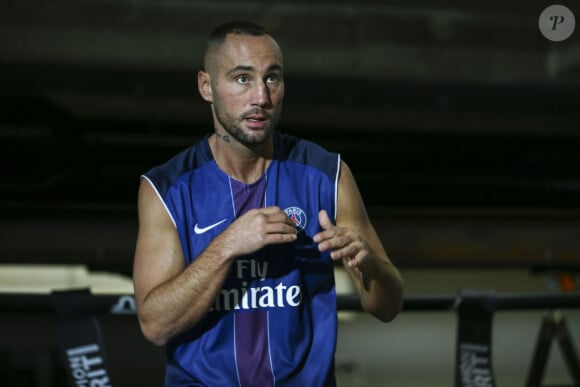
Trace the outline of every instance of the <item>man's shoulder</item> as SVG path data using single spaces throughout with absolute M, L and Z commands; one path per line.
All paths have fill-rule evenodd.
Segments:
M 310 140 L 286 134 L 278 133 L 276 136 L 276 150 L 277 158 L 282 161 L 290 161 L 308 165 L 321 170 L 332 177 L 337 173 L 340 161 L 340 154 L 328 150 L 323 146 Z
M 196 143 L 184 149 L 164 162 L 153 167 L 142 175 L 157 183 L 165 182 L 166 184 L 176 181 L 179 177 L 188 172 L 198 168 L 212 159 L 207 140 L 207 136 Z
M 317 154 L 334 157 L 339 154 L 328 150 L 322 145 L 313 141 L 303 138 L 284 133 L 277 133 L 275 142 L 276 144 L 278 154 L 291 158 L 297 155 L 302 154 L 305 152 L 312 154 Z

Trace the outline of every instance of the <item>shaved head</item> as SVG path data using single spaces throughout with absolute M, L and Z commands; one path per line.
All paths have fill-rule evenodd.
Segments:
M 262 26 L 250 22 L 242 21 L 234 21 L 222 25 L 213 30 L 208 39 L 203 63 L 205 71 L 209 72 L 213 69 L 215 57 L 215 55 L 226 40 L 227 36 L 231 34 L 236 35 L 242 35 L 259 37 L 260 36 L 270 36 Z

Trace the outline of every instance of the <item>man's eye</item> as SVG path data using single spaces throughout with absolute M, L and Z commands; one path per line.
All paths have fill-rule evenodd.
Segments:
M 240 76 L 236 78 L 237 83 L 242 84 L 247 84 L 249 82 L 249 78 L 246 76 Z
M 280 81 L 280 76 L 275 74 L 274 74 L 267 76 L 266 81 L 269 83 L 275 83 Z

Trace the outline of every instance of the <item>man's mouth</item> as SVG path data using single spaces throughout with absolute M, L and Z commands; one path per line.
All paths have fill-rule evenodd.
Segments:
M 254 128 L 260 128 L 264 126 L 268 120 L 268 116 L 261 114 L 251 114 L 245 116 L 244 119 L 249 127 Z
M 266 119 L 266 117 L 264 116 L 252 115 L 250 116 L 246 116 L 247 121 L 248 120 L 255 121 L 265 121 Z

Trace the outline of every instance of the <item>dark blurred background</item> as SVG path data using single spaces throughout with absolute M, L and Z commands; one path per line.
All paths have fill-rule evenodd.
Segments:
M 380 227 L 400 220 L 469 222 L 473 220 L 535 221 L 549 233 L 552 224 L 576 226 L 580 197 L 580 56 L 578 32 L 560 43 L 545 39 L 538 27 L 539 14 L 550 2 L 450 1 L 303 1 L 29 1 L 0 1 L 0 151 L 3 162 L 0 208 L 2 223 L 1 255 L 15 261 L 49 259 L 86 261 L 129 271 L 136 215 L 136 193 L 140 174 L 212 131 L 209 108 L 197 94 L 196 76 L 206 36 L 213 27 L 227 20 L 245 18 L 264 24 L 278 40 L 285 54 L 287 92 L 280 130 L 310 139 L 341 153 L 355 173 L 370 213 Z M 428 256 L 408 245 L 393 248 L 401 264 L 429 260 Z M 544 246 L 541 253 L 530 251 L 529 259 L 537 261 L 551 248 L 551 260 L 559 246 Z M 580 251 L 576 245 L 560 253 L 565 261 Z M 100 242 L 90 243 L 95 232 Z M 456 262 L 451 255 L 442 261 Z M 389 243 L 388 232 L 380 233 Z
M 355 174 L 371 216 L 393 260 L 400 268 L 519 268 L 526 270 L 577 269 L 580 251 L 580 31 L 560 42 L 548 40 L 539 30 L 539 15 L 550 3 L 546 1 L 408 1 L 350 0 L 307 1 L 0 0 L 0 148 L 2 175 L 0 182 L 0 260 L 10 264 L 77 264 L 130 277 L 136 229 L 136 197 L 140 174 L 212 131 L 209 106 L 198 96 L 196 78 L 206 37 L 217 24 L 234 19 L 251 19 L 266 26 L 284 51 L 286 94 L 280 130 L 312 140 L 342 155 Z M 579 2 L 561 2 L 579 17 Z

